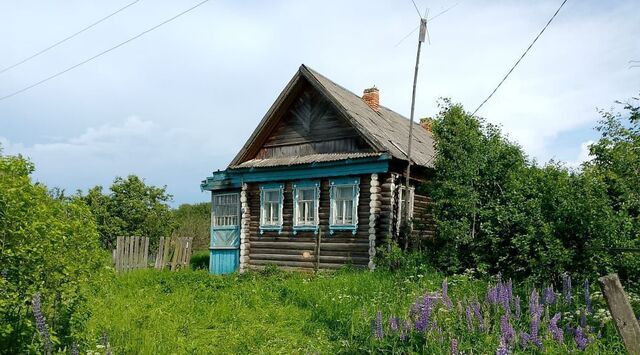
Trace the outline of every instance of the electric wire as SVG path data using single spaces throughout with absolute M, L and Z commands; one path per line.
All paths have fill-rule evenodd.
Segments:
M 470 116 L 474 116 L 480 109 L 495 93 L 498 89 L 504 82 L 507 78 L 526 55 L 542 34 L 554 19 L 559 12 L 568 0 L 564 0 L 556 11 L 546 24 L 534 39 L 528 47 L 503 78 L 496 87 L 491 93 L 476 109 Z
M 144 31 L 133 37 L 95 55 L 61 71 L 28 86 L 4 96 L 0 97 L 0 102 L 19 94 L 35 87 L 55 78 L 96 59 L 97 58 L 114 50 L 164 25 L 199 7 L 211 0 L 203 0 L 195 5 L 162 22 Z
M 0 70 L 0 75 L 8 71 L 35 58 L 48 51 L 73 38 L 86 31 L 92 28 L 110 18 L 123 11 L 133 5 L 139 2 L 141 0 L 136 0 L 121 8 L 76 32 L 33 54 L 11 65 Z

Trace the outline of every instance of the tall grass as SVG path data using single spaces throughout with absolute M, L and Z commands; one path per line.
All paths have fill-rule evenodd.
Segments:
M 211 276 L 206 271 L 160 272 L 153 270 L 142 270 L 110 278 L 94 288 L 90 300 L 90 317 L 81 335 L 84 350 L 95 350 L 103 334 L 108 335 L 109 345 L 114 353 L 166 354 L 171 353 L 352 353 L 373 352 L 450 354 L 451 339 L 456 339 L 460 349 L 470 353 L 495 353 L 500 341 L 498 332 L 470 332 L 461 314 L 439 307 L 437 313 L 439 332 L 411 335 L 410 339 L 402 341 L 390 328 L 388 318 L 393 315 L 405 318 L 414 302 L 425 294 L 439 291 L 443 281 L 441 274 L 422 268 L 417 268 L 409 272 L 358 272 L 346 270 L 334 273 L 313 275 L 270 270 L 223 276 Z M 489 283 L 462 276 L 449 278 L 449 294 L 455 306 L 458 300 L 484 300 Z M 611 325 L 604 330 L 602 339 L 594 337 L 586 352 L 619 352 L 621 345 Z M 376 318 L 381 318 L 385 337 L 379 340 L 372 331 Z M 549 343 L 548 350 L 559 352 L 574 351 L 576 346 L 559 347 Z M 540 350 L 513 348 L 518 352 L 535 353 Z M 518 293 L 526 294 L 529 290 L 523 287 Z M 493 311 L 486 308 L 487 316 L 493 316 Z M 526 297 L 521 308 L 526 312 Z

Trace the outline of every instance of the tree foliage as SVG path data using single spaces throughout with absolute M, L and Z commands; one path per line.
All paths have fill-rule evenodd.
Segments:
M 493 273 L 502 272 L 512 277 L 541 279 L 566 273 L 593 276 L 614 270 L 627 277 L 635 277 L 629 263 L 621 263 L 618 255 L 611 250 L 612 246 L 633 244 L 632 221 L 637 220 L 636 197 L 632 191 L 638 180 L 638 155 L 633 154 L 628 142 L 634 128 L 628 128 L 617 120 L 605 115 L 603 123 L 603 138 L 619 143 L 612 144 L 602 140 L 591 147 L 596 159 L 583 171 L 573 171 L 553 161 L 541 167 L 526 157 L 521 148 L 504 137 L 499 128 L 469 115 L 461 106 L 445 100 L 440 113 L 433 123 L 437 152 L 434 177 L 427 187 L 434 201 L 434 217 L 437 225 L 436 236 L 427 247 L 430 259 L 437 267 L 454 273 L 469 269 Z M 611 166 L 618 166 L 618 170 L 612 171 Z M 634 137 L 637 145 L 637 129 Z
M 168 202 L 172 201 L 172 196 L 166 192 L 166 187 L 156 187 L 145 184 L 144 180 L 134 175 L 130 175 L 126 178 L 116 177 L 108 193 L 103 193 L 103 186 L 96 186 L 88 190 L 86 195 L 79 194 L 78 197 L 88 205 L 95 218 L 100 235 L 100 240 L 103 247 L 110 249 L 115 248 L 115 241 L 118 236 L 142 236 L 149 237 L 151 245 L 155 246 L 159 237 L 169 237 L 174 227 L 174 220 Z
M 53 348 L 67 346 L 72 342 L 71 329 L 83 321 L 82 310 L 84 302 L 80 286 L 92 277 L 96 277 L 104 265 L 105 255 L 99 250 L 98 233 L 91 213 L 82 201 L 66 199 L 61 196 L 54 198 L 49 194 L 45 186 L 31 181 L 30 176 L 34 169 L 34 165 L 21 157 L 0 156 L 0 353 L 35 353 L 43 351 L 43 339 L 36 330 L 36 323 L 31 305 L 36 293 L 40 294 L 42 315 L 48 327 Z
M 176 228 L 174 234 L 179 237 L 193 237 L 194 250 L 208 250 L 210 233 L 211 219 L 211 204 L 206 202 L 193 204 L 182 204 L 176 209 L 172 210 L 176 224 Z

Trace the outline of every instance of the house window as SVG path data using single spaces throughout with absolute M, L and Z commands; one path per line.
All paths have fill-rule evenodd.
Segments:
M 399 195 L 398 198 L 399 203 L 397 211 L 398 210 L 397 227 L 399 231 L 405 221 L 405 214 L 406 200 L 408 196 L 408 210 L 407 217 L 410 224 L 413 218 L 414 210 L 414 204 L 415 188 L 412 186 L 409 187 L 409 193 L 407 194 L 406 186 L 402 185 L 398 190 Z
M 213 226 L 235 226 L 239 225 L 239 194 L 236 193 L 213 195 Z
M 351 230 L 354 235 L 356 233 L 358 221 L 357 216 L 357 212 L 359 196 L 359 179 L 337 179 L 331 181 L 330 194 L 330 231 L 332 235 L 337 230 Z
M 282 216 L 283 200 L 283 184 L 270 184 L 261 186 L 261 210 L 260 229 L 262 234 L 266 230 L 276 230 L 280 232 L 282 230 L 283 220 Z
M 319 182 L 299 182 L 293 184 L 294 216 L 294 221 L 293 225 L 294 233 L 299 230 L 311 230 L 318 231 L 319 211 L 319 197 L 320 193 L 319 188 Z

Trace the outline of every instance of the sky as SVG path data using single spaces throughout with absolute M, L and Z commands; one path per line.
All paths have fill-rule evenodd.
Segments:
M 165 186 L 174 197 L 173 205 L 208 201 L 210 196 L 200 191 L 199 182 L 216 170 L 227 166 L 302 62 L 357 94 L 373 84 L 380 89 L 380 103 L 408 117 L 418 32 L 399 42 L 420 23 L 411 0 L 242 1 L 212 0 L 181 17 L 90 62 L 34 88 L 0 102 L 0 144 L 5 155 L 22 154 L 35 162 L 34 180 L 72 192 L 98 185 L 109 186 L 116 176 L 138 175 L 152 185 Z M 588 158 L 588 145 L 599 137 L 593 128 L 600 117 L 596 108 L 611 110 L 615 100 L 625 100 L 640 93 L 640 68 L 630 68 L 629 60 L 640 60 L 640 1 L 568 1 L 543 35 L 490 101 L 477 114 L 500 126 L 507 135 L 541 164 L 553 158 L 574 167 Z M 428 23 L 430 43 L 423 46 L 417 91 L 416 118 L 436 115 L 438 97 L 448 97 L 472 111 L 487 97 L 560 5 L 560 0 L 527 1 L 415 0 L 421 11 L 428 8 L 430 16 L 451 9 Z M 135 0 L 101 1 L 93 0 L 25 1 L 0 1 L 0 71 L 130 3 Z M 40 56 L 0 75 L 0 97 L 32 84 L 135 36 L 199 2 L 195 1 L 138 1 L 127 9 Z

